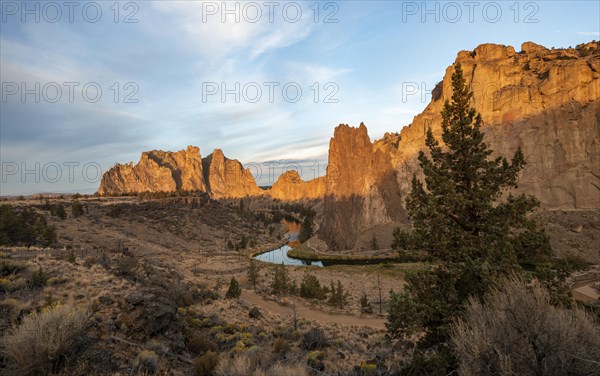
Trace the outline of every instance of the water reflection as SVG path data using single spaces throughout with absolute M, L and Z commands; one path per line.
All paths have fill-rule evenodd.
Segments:
M 271 262 L 269 263 L 279 264 L 301 266 L 316 266 L 323 267 L 322 261 L 306 261 L 293 258 L 287 256 L 287 252 L 292 248 L 287 245 L 283 246 L 274 250 L 255 256 L 255 259 L 265 262 Z

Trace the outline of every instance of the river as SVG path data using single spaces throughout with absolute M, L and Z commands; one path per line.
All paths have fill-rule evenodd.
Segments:
M 323 267 L 323 263 L 320 261 L 306 261 L 289 257 L 286 253 L 293 248 L 286 244 L 281 247 L 258 255 L 254 257 L 257 260 L 277 264 L 300 266 L 316 266 Z M 288 232 L 284 235 L 288 242 L 297 240 L 299 228 L 299 224 L 295 222 L 284 221 L 288 228 Z

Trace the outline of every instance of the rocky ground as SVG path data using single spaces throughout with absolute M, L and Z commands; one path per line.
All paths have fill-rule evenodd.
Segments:
M 0 250 L 0 326 L 4 334 L 35 313 L 53 312 L 59 307 L 83 309 L 85 316 L 66 357 L 50 360 L 48 373 L 76 375 L 135 374 L 204 375 L 211 366 L 223 374 L 236 374 L 236 368 L 259 375 L 348 374 L 393 369 L 399 359 L 410 354 L 412 344 L 390 342 L 385 336 L 385 314 L 389 290 L 402 290 L 404 273 L 427 266 L 415 263 L 382 265 L 314 267 L 286 267 L 290 279 L 299 284 L 306 271 L 314 274 L 323 285 L 340 282 L 349 295 L 344 308 L 334 308 L 325 302 L 290 296 L 273 296 L 271 289 L 275 265 L 259 262 L 259 281 L 255 291 L 247 279 L 248 255 L 281 246 L 285 225 L 265 222 L 255 215 L 272 206 L 271 199 L 216 201 L 205 195 L 151 199 L 133 198 L 79 198 L 85 212 L 74 218 L 70 209 L 73 197 L 11 201 L 12 205 L 33 207 L 56 229 L 58 244 L 52 247 L 6 247 Z M 598 211 L 562 211 L 538 213 L 549 233 L 557 256 L 576 258 L 584 264 L 599 264 L 600 215 Z M 236 299 L 223 298 L 232 275 L 242 284 L 242 295 Z M 51 214 L 51 208 L 60 204 L 67 209 L 67 217 L 63 220 Z M 371 304 L 372 313 L 361 309 L 360 298 L 364 292 Z M 9 363 L 0 363 L 0 373 L 12 371 Z M 244 237 L 247 244 L 245 249 L 236 250 Z M 381 309 L 384 315 L 379 315 L 379 290 L 382 298 Z
M 71 198 L 13 201 L 12 205 L 33 207 L 47 218 L 48 224 L 56 228 L 59 243 L 53 247 L 6 247 L 1 250 L 3 265 L 17 265 L 19 270 L 3 272 L 0 293 L 1 327 L 7 331 L 33 312 L 44 312 L 59 306 L 80 307 L 90 315 L 75 350 L 55 368 L 66 374 L 206 374 L 198 370 L 198 360 L 209 347 L 223 364 L 248 350 L 267 353 L 269 362 L 258 367 L 266 374 L 276 365 L 305 372 L 310 369 L 349 372 L 355 367 L 375 367 L 378 353 L 385 356 L 387 368 L 401 353 L 392 356 L 385 336 L 384 319 L 378 315 L 378 286 L 382 292 L 382 311 L 385 313 L 388 291 L 401 288 L 402 267 L 341 266 L 309 269 L 325 284 L 340 281 L 350 294 L 344 309 L 333 308 L 323 302 L 271 295 L 270 286 L 274 265 L 260 263 L 260 281 L 255 293 L 247 280 L 248 255 L 262 250 L 276 248 L 284 241 L 281 235 L 287 230 L 285 225 L 264 223 L 247 214 L 250 210 L 259 211 L 266 206 L 265 202 L 246 203 L 248 209 L 241 211 L 239 201 L 214 201 L 205 196 L 144 200 L 132 197 L 118 198 L 82 198 L 78 200 L 84 207 L 84 215 L 74 218 L 70 212 Z M 242 283 L 243 295 L 238 299 L 224 299 L 232 275 Z M 315 327 L 322 331 L 317 345 L 303 345 L 305 335 Z M 365 291 L 374 307 L 374 313 L 361 313 L 359 298 Z M 67 218 L 63 220 L 50 214 L 48 204 L 52 207 L 61 204 L 66 208 Z M 307 267 L 288 267 L 290 276 L 298 285 Z M 249 245 L 243 250 L 231 249 L 227 243 L 238 244 L 244 235 Z M 37 272 L 42 274 L 40 283 L 33 287 L 31 282 Z M 249 359 L 236 361 L 255 361 L 256 356 L 248 355 Z M 256 318 L 248 316 L 253 307 Z

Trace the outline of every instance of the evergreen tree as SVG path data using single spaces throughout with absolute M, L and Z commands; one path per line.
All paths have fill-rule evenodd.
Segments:
M 241 287 L 235 278 L 236 277 L 232 277 L 230 281 L 230 284 L 225 296 L 227 298 L 237 298 L 241 295 L 241 291 L 242 291 Z
M 526 166 L 522 150 L 517 149 L 510 163 L 503 157 L 491 158 L 492 152 L 485 143 L 481 117 L 469 104 L 472 95 L 465 82 L 459 62 L 452 76 L 453 100 L 445 102 L 442 113 L 442 146 L 429 128 L 426 139 L 429 156 L 421 151 L 417 159 L 425 177 L 424 184 L 413 175 L 411 192 L 406 200 L 406 206 L 413 223 L 413 232 L 396 231 L 394 244 L 395 248 L 414 249 L 425 252 L 436 261 L 437 267 L 407 276 L 407 284 L 403 293 L 391 294 L 387 327 L 391 337 L 407 336 L 416 330 L 424 330 L 425 334 L 419 342 L 417 349 L 437 349 L 437 359 L 413 358 L 422 359 L 420 373 L 443 372 L 452 368 L 453 356 L 448 347 L 449 325 L 462 311 L 465 303 L 470 296 L 481 297 L 496 277 L 518 270 L 518 259 L 548 253 L 550 249 L 548 238 L 543 230 L 538 230 L 535 222 L 526 216 L 540 204 L 534 197 L 509 194 L 503 199 L 505 191 L 517 187 L 518 173 Z
M 59 203 L 54 209 L 53 213 L 52 213 L 53 215 L 58 217 L 63 220 L 66 219 L 67 215 L 67 214 L 64 207 L 62 203 Z
M 256 290 L 256 286 L 258 282 L 260 277 L 259 272 L 259 267 L 256 260 L 252 258 L 251 257 L 249 264 L 249 266 L 247 274 L 248 281 L 253 285 L 253 289 Z
M 364 312 L 368 313 L 372 313 L 372 307 L 370 302 L 365 292 L 363 292 L 360 299 L 361 311 Z
M 239 249 L 245 249 L 247 246 L 248 240 L 244 234 L 243 233 L 240 241 L 239 244 Z
M 287 293 L 289 290 L 289 278 L 288 273 L 283 264 L 275 265 L 274 276 L 273 281 L 271 286 L 272 288 L 272 294 L 278 295 Z
M 330 295 L 328 302 L 330 304 L 341 309 L 346 305 L 349 297 L 349 293 L 344 290 L 340 280 L 338 280 L 336 286 L 331 280 Z
M 302 297 L 312 299 L 317 299 L 321 300 L 325 298 L 325 292 L 321 286 L 319 281 L 315 275 L 306 271 L 301 282 L 299 291 L 299 295 Z
M 84 214 L 84 210 L 83 206 L 80 202 L 76 201 L 74 201 L 71 205 L 72 216 L 75 218 L 76 218 Z

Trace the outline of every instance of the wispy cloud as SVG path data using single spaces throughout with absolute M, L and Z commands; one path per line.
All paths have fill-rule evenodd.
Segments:
M 310 21 L 310 14 L 305 11 L 297 22 L 290 22 L 281 17 L 281 11 L 275 16 L 269 13 L 269 8 L 258 5 L 262 16 L 255 21 L 254 14 L 249 16 L 244 10 L 243 2 L 220 3 L 214 2 L 212 6 L 217 7 L 208 9 L 206 4 L 202 2 L 156 2 L 152 5 L 161 13 L 168 16 L 168 24 L 175 41 L 183 39 L 185 44 L 193 51 L 199 53 L 206 59 L 215 61 L 235 55 L 244 57 L 253 60 L 272 50 L 290 46 L 304 39 L 310 34 L 313 25 Z M 225 15 L 224 8 L 228 8 Z
M 585 36 L 596 36 L 596 37 L 600 36 L 600 32 L 596 31 L 578 31 L 577 34 Z

